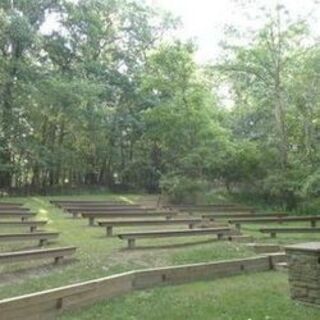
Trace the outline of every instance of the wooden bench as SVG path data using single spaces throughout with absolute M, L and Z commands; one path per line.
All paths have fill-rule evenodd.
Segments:
M 232 219 L 228 221 L 231 224 L 235 224 L 236 228 L 239 229 L 241 228 L 241 224 L 245 224 L 274 223 L 295 222 L 309 222 L 311 223 L 311 227 L 316 227 L 316 222 L 320 220 L 320 216 L 278 216 L 276 217 L 259 217 L 244 219 Z
M 22 233 L 4 234 L 0 234 L 0 242 L 11 241 L 20 241 L 35 240 L 39 240 L 39 246 L 42 246 L 47 243 L 48 240 L 52 240 L 58 238 L 59 234 L 58 232 L 36 232 L 34 233 Z
M 66 209 L 67 212 L 72 213 L 88 213 L 92 212 L 96 213 L 105 212 L 121 212 L 119 213 L 126 212 L 133 212 L 131 213 L 145 212 L 156 211 L 156 208 L 141 208 L 137 207 L 131 208 L 127 208 L 119 207 L 117 208 L 111 207 L 107 208 L 70 208 Z
M 116 201 L 59 201 L 51 200 L 50 203 L 59 207 L 70 206 L 83 206 L 102 205 L 102 206 L 109 205 L 124 205 L 128 204 L 126 202 Z
M 123 233 L 118 235 L 119 238 L 123 240 L 128 240 L 128 248 L 131 249 L 135 247 L 135 243 L 136 239 L 153 238 L 177 237 L 186 236 L 196 236 L 209 235 L 213 234 L 217 235 L 218 239 L 222 239 L 223 236 L 227 234 L 228 236 L 232 230 L 229 228 L 208 228 L 206 229 L 189 229 L 171 230 L 153 231 L 139 232 Z
M 15 206 L 19 207 L 24 205 L 23 203 L 17 202 L 0 202 L 0 206 Z
M 0 213 L 0 219 L 7 218 L 19 218 L 23 221 L 24 221 L 35 216 L 37 214 L 33 212 L 11 212 L 9 213 Z
M 62 247 L 58 248 L 54 248 L 42 249 L 23 251 L 12 252 L 0 253 L 0 263 L 12 263 L 24 261 L 28 261 L 38 259 L 43 259 L 54 258 L 54 263 L 56 264 L 60 262 L 64 257 L 72 255 L 76 252 L 76 247 Z
M 102 227 L 106 227 L 106 233 L 109 237 L 113 235 L 113 228 L 117 226 L 121 227 L 124 226 L 145 226 L 156 225 L 154 226 L 163 225 L 176 225 L 183 224 L 181 225 L 187 224 L 189 227 L 189 229 L 193 229 L 194 225 L 197 224 L 201 223 L 203 221 L 200 219 L 174 219 L 170 220 L 120 220 L 100 221 L 99 220 L 98 225 Z
M 240 212 L 245 212 L 254 213 L 255 211 L 255 209 L 254 208 L 246 207 L 212 207 L 208 208 L 202 207 L 204 208 L 189 207 L 181 208 L 183 207 L 178 208 L 174 207 L 171 207 L 171 209 L 188 212 Z
M 0 227 L 20 227 L 25 226 L 30 227 L 30 232 L 32 232 L 36 231 L 38 226 L 42 226 L 46 224 L 47 224 L 47 220 L 38 220 L 32 221 L 29 220 L 25 221 L 0 221 Z
M 217 213 L 219 214 L 203 214 L 202 217 L 203 219 L 207 219 L 211 221 L 213 221 L 217 219 L 229 219 L 248 218 L 248 220 L 257 218 L 261 217 L 285 217 L 289 215 L 286 213 L 263 213 L 259 214 L 251 213 L 240 213 L 236 214 L 234 213 L 225 213 L 221 214 Z
M 0 215 L 1 213 L 12 212 L 28 212 L 32 211 L 28 208 L 22 207 L 14 207 L 10 206 L 12 207 L 0 207 Z
M 316 227 L 309 228 L 305 228 L 301 227 L 297 228 L 288 228 L 284 227 L 282 228 L 264 228 L 260 229 L 260 232 L 263 233 L 269 233 L 272 238 L 275 238 L 277 233 L 319 233 L 320 235 L 320 228 L 314 228 Z
M 83 218 L 88 218 L 89 220 L 89 225 L 92 226 L 94 225 L 94 222 L 96 218 L 134 218 L 132 219 L 139 218 L 149 218 L 160 217 L 164 217 L 168 220 L 175 216 L 178 213 L 170 212 L 154 212 L 150 213 L 144 212 L 138 212 L 134 213 L 130 212 L 121 213 L 113 212 L 93 213 L 89 212 L 91 213 L 83 213 L 81 214 Z

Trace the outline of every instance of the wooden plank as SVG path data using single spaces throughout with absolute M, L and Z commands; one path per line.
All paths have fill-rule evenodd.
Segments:
M 302 228 L 304 227 L 296 228 L 291 228 L 287 227 L 289 228 L 263 228 L 259 230 L 262 233 L 269 233 L 272 238 L 275 238 L 278 233 L 319 233 L 320 235 L 320 228 L 313 227 L 309 228 Z
M 36 220 L 32 221 L 28 220 L 18 221 L 1 221 L 0 219 L 0 227 L 25 227 L 25 226 L 29 227 L 31 232 L 35 231 L 36 230 L 38 226 L 42 226 L 46 224 L 47 224 L 48 221 L 46 220 Z
M 72 213 L 76 212 L 83 213 L 88 213 L 92 212 L 94 213 L 107 212 L 105 213 L 111 212 L 122 213 L 130 212 L 134 213 L 145 212 L 153 212 L 158 208 L 138 208 L 140 207 L 128 208 L 120 207 L 116 208 L 112 207 L 108 207 L 108 208 L 79 208 L 74 209 L 74 208 L 69 209 L 71 208 L 66 209 L 66 211 Z M 162 211 L 155 211 L 158 212 L 164 212 Z
M 0 242 L 22 241 L 26 241 L 39 240 L 39 242 L 40 246 L 46 243 L 47 240 L 50 240 L 58 238 L 59 234 L 58 232 L 38 232 L 34 233 L 22 233 L 4 234 L 0 234 Z
M 140 226 L 161 225 L 170 225 L 185 224 L 189 225 L 189 229 L 193 228 L 195 224 L 203 222 L 202 221 L 202 219 L 173 219 L 169 220 L 118 220 L 100 221 L 98 222 L 99 226 L 106 227 L 106 232 L 108 237 L 113 235 L 113 228 L 117 226 Z
M 222 233 L 228 233 L 232 230 L 229 228 L 207 228 L 205 229 L 191 229 L 193 230 L 187 229 L 168 230 L 137 232 L 123 233 L 118 235 L 119 239 L 140 238 L 148 238 L 169 237 L 187 236 L 204 235 Z
M 137 218 L 141 217 L 145 218 L 150 217 L 148 218 L 157 217 L 165 217 L 166 219 L 170 219 L 178 213 L 170 212 L 151 212 L 153 213 L 141 212 L 136 213 L 134 212 L 121 212 L 123 213 L 115 212 L 108 212 L 94 213 L 90 212 L 92 213 L 82 213 L 82 217 L 84 218 L 88 218 L 89 220 L 89 224 L 90 226 L 94 225 L 94 222 L 96 218 L 118 218 L 122 217 L 127 218 Z
M 286 213 L 260 213 L 262 214 L 256 213 L 241 213 L 235 214 L 237 213 L 230 213 L 216 214 L 212 213 L 214 214 L 204 214 L 203 213 L 202 218 L 212 220 L 222 218 L 235 218 L 233 219 L 242 218 L 246 218 L 254 219 L 262 217 L 285 217 L 289 215 Z
M 9 213 L 1 213 L 0 215 L 0 219 L 7 218 L 21 218 L 23 220 L 34 217 L 37 214 L 33 212 L 26 212 L 22 213 L 16 212 L 11 212 Z
M 0 263 L 11 263 L 23 261 L 28 260 L 42 259 L 49 258 L 55 258 L 55 262 L 58 262 L 57 259 L 74 254 L 76 251 L 76 247 L 61 247 L 59 248 L 53 248 L 45 249 L 31 250 L 12 252 L 0 253 Z
M 28 212 L 32 211 L 28 208 L 13 207 L 9 207 L 5 208 L 3 207 L 1 208 L 0 209 L 0 214 L 4 213 L 17 212 L 21 213 L 24 212 Z

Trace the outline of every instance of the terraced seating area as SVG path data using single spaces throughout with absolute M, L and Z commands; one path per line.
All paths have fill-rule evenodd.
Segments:
M 320 216 L 313 215 L 311 216 L 291 216 L 283 215 L 279 216 L 275 214 L 274 217 L 270 217 L 270 213 L 269 216 L 261 217 L 255 217 L 244 219 L 230 219 L 229 222 L 231 224 L 235 224 L 237 229 L 241 229 L 241 224 L 252 224 L 271 223 L 280 223 L 278 224 L 293 222 L 310 222 L 311 226 L 312 227 L 316 227 L 316 223 L 320 220 Z
M 217 235 L 218 239 L 222 239 L 223 236 L 232 234 L 232 230 L 229 228 L 208 228 L 204 229 L 196 229 L 192 230 L 188 229 L 176 230 L 170 230 L 150 231 L 140 232 L 124 233 L 117 235 L 120 239 L 128 241 L 128 248 L 132 250 L 135 246 L 136 239 L 150 239 L 155 238 L 178 237 L 198 236 L 207 235 Z
M 277 234 L 280 233 L 286 233 L 286 234 L 290 233 L 294 234 L 305 233 L 315 233 L 320 235 L 320 228 L 313 227 L 309 228 L 301 227 L 285 227 L 281 228 L 261 228 L 260 231 L 261 233 L 265 233 L 270 234 L 270 235 L 272 238 L 276 238 Z
M 0 202 L 0 219 L 9 218 L 13 220 L 0 220 L 0 244 L 5 243 L 16 243 L 23 244 L 31 242 L 38 242 L 40 247 L 42 247 L 50 241 L 58 239 L 60 233 L 57 232 L 38 230 L 38 227 L 47 225 L 48 221 L 46 220 L 31 220 L 38 214 L 34 212 L 31 212 L 29 208 L 23 207 L 23 203 L 14 203 Z M 14 263 L 22 261 L 32 261 L 36 259 L 41 259 L 54 258 L 55 263 L 59 262 L 64 256 L 68 256 L 74 254 L 76 247 L 61 247 L 63 248 L 58 248 L 26 250 L 19 249 L 19 251 L 15 250 L 7 252 L 0 252 L 0 262 L 5 263 Z M 28 227 L 30 232 L 16 232 L 16 231 L 8 233 L 6 229 L 19 229 Z M 14 220 L 16 218 L 21 219 L 22 220 Z M 6 232 L 2 232 L 3 228 Z

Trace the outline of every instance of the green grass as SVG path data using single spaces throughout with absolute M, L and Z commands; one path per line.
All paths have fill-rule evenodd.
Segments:
M 262 320 L 320 320 L 320 310 L 304 306 L 292 301 L 289 296 L 287 277 L 285 273 L 268 272 L 268 273 L 253 274 L 234 277 L 208 282 L 199 282 L 180 286 L 160 288 L 146 291 L 137 292 L 95 305 L 80 312 L 68 313 L 60 317 L 59 320 L 88 320 L 99 319 L 122 320 L 158 320 L 162 319 L 179 320 Z
M 41 260 L 0 266 L 0 299 L 39 291 L 106 276 L 126 271 L 154 267 L 240 258 L 254 255 L 253 251 L 241 243 L 217 242 L 211 236 L 146 240 L 137 241 L 137 250 L 125 250 L 126 242 L 118 239 L 119 237 L 105 238 L 105 228 L 89 227 L 86 219 L 76 219 L 49 203 L 48 199 L 80 199 L 84 200 L 123 199 L 130 201 L 152 200 L 156 201 L 157 197 L 149 197 L 141 195 L 117 195 L 108 194 L 65 197 L 48 197 L 14 198 L 14 200 L 26 202 L 27 206 L 38 212 L 37 219 L 48 219 L 49 223 L 44 229 L 59 231 L 61 235 L 56 243 L 50 243 L 50 247 L 73 245 L 78 247 L 75 259 L 54 267 L 51 260 Z M 63 316 L 62 320 L 75 319 L 159 319 L 163 318 L 172 319 L 263 320 L 270 319 L 289 320 L 296 319 L 307 320 L 320 319 L 320 313 L 293 303 L 288 296 L 287 280 L 285 274 L 270 273 L 250 275 L 210 282 L 171 287 L 139 292 L 98 305 L 75 314 Z M 262 226 L 254 225 L 244 225 L 244 233 L 253 235 L 260 242 L 275 242 L 283 244 L 320 239 L 319 235 L 281 235 L 275 240 L 256 231 Z M 37 247 L 35 243 L 23 243 L 0 244 L 1 252 Z M 138 226 L 131 228 L 115 228 L 114 232 L 141 230 Z M 27 230 L 10 228 L 6 229 L 1 228 L 0 233 L 17 231 L 22 232 Z M 147 230 L 151 227 L 143 227 Z

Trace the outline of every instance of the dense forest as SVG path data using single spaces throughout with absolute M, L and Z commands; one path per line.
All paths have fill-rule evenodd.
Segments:
M 226 28 L 225 40 L 221 47 L 221 58 L 212 64 L 200 65 L 195 62 L 196 43 L 177 39 L 174 32 L 179 26 L 179 19 L 166 12 L 160 12 L 140 1 L 126 0 L 0 0 L 0 189 L 4 192 L 42 192 L 61 187 L 69 188 L 103 186 L 112 190 L 164 192 L 177 201 L 221 189 L 258 197 L 267 201 L 281 203 L 291 209 L 310 202 L 320 194 L 320 46 L 310 30 L 307 19 L 292 19 L 284 7 L 278 6 L 269 15 L 266 24 L 240 41 L 242 34 L 232 27 Z M 49 18 L 56 20 L 56 28 L 44 33 L 43 28 Z

